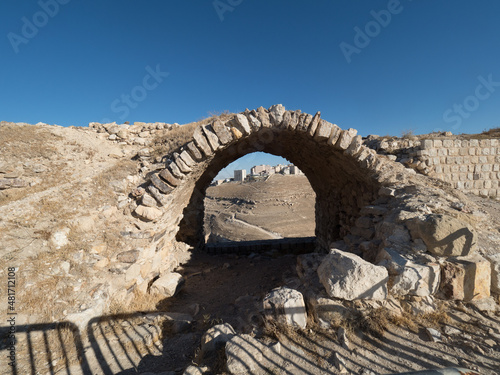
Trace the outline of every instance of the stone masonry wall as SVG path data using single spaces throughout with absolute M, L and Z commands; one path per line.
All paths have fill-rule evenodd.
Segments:
M 365 145 L 376 150 L 378 153 L 387 155 L 394 160 L 401 162 L 406 166 L 412 168 L 425 175 L 450 183 L 453 187 L 463 191 L 486 197 L 500 198 L 500 140 L 495 138 L 483 139 L 460 136 L 437 136 L 432 138 L 420 139 L 416 137 L 409 139 L 382 139 L 371 136 L 365 139 Z

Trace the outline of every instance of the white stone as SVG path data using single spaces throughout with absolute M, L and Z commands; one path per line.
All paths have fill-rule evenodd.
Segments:
M 265 314 L 268 319 L 274 320 L 280 324 L 287 325 L 303 329 L 306 327 L 307 321 L 307 315 L 304 300 L 302 294 L 296 290 L 285 287 L 281 287 L 272 290 L 264 299 L 263 304 Z
M 440 279 L 440 266 L 436 263 L 432 263 L 425 265 L 412 263 L 408 262 L 405 266 L 402 273 L 395 277 L 393 285 L 391 289 L 391 294 L 402 296 L 409 294 L 417 296 L 428 296 L 433 294 L 438 290 Z
M 201 358 L 208 353 L 212 353 L 216 351 L 222 347 L 237 334 L 229 323 L 225 323 L 214 326 L 205 332 L 201 339 Z
M 164 295 L 168 297 L 174 296 L 180 289 L 184 283 L 184 279 L 181 274 L 175 273 L 170 273 L 163 275 L 154 282 L 151 287 L 151 291 L 159 293 Z
M 495 254 L 491 255 L 486 255 L 487 260 L 491 263 L 491 291 L 495 293 L 499 293 L 500 295 L 500 253 Z
M 369 299 L 384 300 L 387 296 L 387 290 L 388 272 L 386 268 L 374 265 L 364 260 L 357 255 L 341 251 L 333 248 L 318 268 L 318 273 L 321 284 L 322 283 L 330 297 L 339 298 L 348 300 L 363 299 Z
M 65 246 L 69 243 L 68 238 L 68 237 L 70 230 L 69 228 L 63 228 L 53 233 L 50 238 L 51 243 L 58 249 Z
M 141 205 L 140 205 L 135 209 L 135 213 L 144 219 L 151 221 L 158 219 L 162 214 L 162 211 L 154 207 L 148 207 Z

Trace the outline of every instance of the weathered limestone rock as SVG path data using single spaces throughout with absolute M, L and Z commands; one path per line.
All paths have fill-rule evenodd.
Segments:
M 168 168 L 164 168 L 159 174 L 160 177 L 171 185 L 175 187 L 179 185 L 180 184 L 180 180 L 175 177 L 170 171 Z
M 219 349 L 225 346 L 227 342 L 233 338 L 236 334 L 236 333 L 232 326 L 228 323 L 224 323 L 212 327 L 204 333 L 201 339 L 201 350 L 200 354 L 201 358 L 211 353 L 215 352 Z
M 19 188 L 26 187 L 27 183 L 23 180 L 16 178 L 0 178 L 0 190 L 4 189 L 15 188 Z
M 201 126 L 198 126 L 193 133 L 193 138 L 196 144 L 206 156 L 211 156 L 213 153 L 212 148 L 209 146 L 208 141 L 204 134 Z
M 230 341 L 227 342 L 225 350 L 227 361 L 226 365 L 227 369 L 230 374 L 262 374 L 267 373 L 264 361 L 266 359 L 263 353 L 270 349 L 251 336 L 246 334 L 234 336 Z
M 208 140 L 209 144 L 213 151 L 217 151 L 220 147 L 220 144 L 219 139 L 213 130 L 211 125 L 205 125 L 201 127 L 205 135 Z
M 148 207 L 155 207 L 157 206 L 157 202 L 150 194 L 146 193 L 141 197 L 141 204 Z M 125 201 L 124 201 L 125 203 L 127 202 Z M 120 206 L 119 207 L 120 209 Z
M 332 300 L 332 299 L 315 296 L 311 296 L 308 300 L 308 305 L 315 320 L 317 322 L 323 321 L 328 323 L 333 322 L 337 324 L 342 321 L 346 318 L 353 313 L 350 309 L 344 306 L 340 301 Z
M 199 149 L 198 148 L 193 141 L 188 143 L 187 142 L 186 148 L 187 146 L 187 149 L 191 155 L 196 161 L 200 161 L 203 160 L 203 156 Z
M 163 275 L 155 281 L 151 286 L 151 291 L 156 292 L 163 295 L 167 297 L 171 297 L 178 293 L 182 287 L 185 281 L 181 274 L 175 273 L 170 273 Z
M 304 329 L 307 323 L 307 315 L 304 300 L 302 294 L 296 290 L 285 287 L 281 287 L 272 290 L 264 299 L 263 304 L 264 311 L 267 319 L 274 320 L 279 324 Z
M 174 189 L 168 185 L 159 178 L 157 174 L 154 173 L 150 175 L 150 180 L 155 187 L 161 192 L 165 194 L 168 194 Z
M 162 211 L 157 208 L 153 207 L 149 207 L 141 205 L 140 205 L 135 209 L 135 213 L 139 216 L 145 220 L 152 221 L 156 220 L 157 219 L 162 216 Z
M 175 164 L 177 165 L 181 172 L 187 174 L 191 172 L 192 170 L 180 157 L 180 155 L 176 152 L 174 152 L 173 155 Z
M 357 134 L 357 130 L 355 129 L 350 128 L 346 130 L 343 130 L 335 146 L 340 149 L 345 150 L 350 146 L 353 140 L 353 139 Z
M 378 252 L 376 260 L 376 265 L 387 267 L 391 282 L 391 294 L 399 296 L 403 296 L 408 294 L 418 296 L 425 296 L 434 294 L 437 290 L 439 286 L 440 280 L 441 269 L 440 265 L 436 263 L 418 264 L 411 261 L 394 249 L 389 248 L 385 248 Z
M 477 239 L 476 235 L 472 228 L 467 224 L 450 216 L 444 215 L 429 214 L 422 218 L 418 217 L 406 222 L 407 227 L 409 228 L 413 239 L 421 238 L 427 247 L 429 252 L 437 256 L 466 256 L 475 251 Z
M 196 164 L 196 163 L 190 155 L 188 151 L 184 150 L 179 154 L 180 159 L 189 167 L 191 168 L 197 165 Z
M 312 137 L 314 137 L 315 134 L 317 129 L 320 122 L 320 118 L 321 114 L 319 111 L 313 116 L 313 118 L 310 124 L 309 123 L 308 134 Z
M 262 106 L 257 109 L 257 116 L 262 125 L 262 127 L 266 127 L 268 128 L 272 126 L 271 121 L 267 110 L 263 107 Z
M 283 117 L 285 113 L 286 109 L 285 108 L 282 104 L 276 104 L 278 105 L 274 105 L 269 108 L 269 114 L 274 126 L 279 127 L 283 121 Z
M 320 119 L 317 129 L 315 133 L 314 138 L 318 141 L 326 141 L 329 139 L 333 129 L 334 125 L 323 119 Z M 314 122 L 314 117 L 313 120 Z
M 248 121 L 247 117 L 241 114 L 236 114 L 234 118 L 234 121 L 236 125 L 243 134 L 249 135 L 251 132 L 251 128 Z
M 217 119 L 212 123 L 212 128 L 222 144 L 226 144 L 230 143 L 233 139 L 232 135 L 228 128 L 218 119 Z
M 424 265 L 410 262 L 406 264 L 402 273 L 395 277 L 393 285 L 391 289 L 391 294 L 402 296 L 409 294 L 417 296 L 424 296 L 433 295 L 437 290 L 439 286 L 441 269 L 438 263 L 432 263 Z
M 443 268 L 441 290 L 447 298 L 468 301 L 476 300 L 490 297 L 491 277 L 491 266 L 490 262 L 477 254 L 466 257 L 459 257 L 450 259 L 444 264 Z
M 258 118 L 255 116 L 257 115 L 256 111 L 254 115 L 253 111 L 254 112 L 253 110 L 252 113 L 248 113 L 247 116 L 249 123 L 253 130 L 258 130 L 262 125 L 262 124 Z
M 339 298 L 348 300 L 363 299 L 371 299 L 382 300 L 387 297 L 387 291 L 388 273 L 386 268 L 374 265 L 353 254 L 341 251 L 333 248 L 318 268 L 318 273 L 320 280 L 330 297 Z
M 137 260 L 139 256 L 140 252 L 139 250 L 128 250 L 130 251 L 126 251 L 119 253 L 116 257 L 117 261 L 125 263 L 135 263 Z
M 490 261 L 491 265 L 491 291 L 495 293 L 500 294 L 500 253 L 497 253 L 497 254 L 485 256 Z

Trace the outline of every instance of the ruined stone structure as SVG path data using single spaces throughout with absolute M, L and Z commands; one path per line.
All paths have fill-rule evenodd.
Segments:
M 344 130 L 320 118 L 320 112 L 313 116 L 299 111 L 286 111 L 282 105 L 275 105 L 267 111 L 263 108 L 235 115 L 233 119 L 225 123 L 219 121 L 197 128 L 191 141 L 166 158 L 166 168 L 151 174 L 146 194 L 156 199 L 162 210 L 160 221 L 167 228 L 179 227 L 175 238 L 192 246 L 198 246 L 202 240 L 203 204 L 206 189 L 220 170 L 235 160 L 251 152 L 262 151 L 287 158 L 306 174 L 316 194 L 316 236 L 321 247 L 327 248 L 328 244 L 348 234 L 360 214 L 360 210 L 377 199 L 380 188 L 390 182 L 384 171 L 391 169 L 390 178 L 394 179 L 394 167 L 401 173 L 405 169 L 400 165 L 383 163 L 387 158 L 378 155 L 372 150 L 362 145 L 362 140 L 354 129 Z M 139 213 L 146 209 L 139 206 Z
M 141 290 L 146 290 L 159 275 L 167 274 L 189 258 L 190 250 L 204 248 L 203 224 L 205 191 L 220 170 L 244 155 L 258 151 L 285 157 L 304 172 L 316 194 L 316 251 L 325 252 L 335 248 L 352 253 L 385 270 L 382 288 L 392 295 L 421 297 L 439 295 L 444 298 L 469 300 L 489 297 L 491 284 L 497 282 L 491 276 L 490 260 L 475 253 L 477 240 L 473 227 L 474 218 L 462 211 L 464 197 L 455 189 L 441 190 L 443 184 L 417 173 L 415 169 L 425 174 L 438 173 L 438 163 L 456 163 L 454 153 L 464 153 L 457 148 L 445 148 L 447 155 L 435 160 L 434 154 L 442 153 L 438 140 L 403 140 L 390 144 L 372 137 L 365 140 L 353 129 L 342 130 L 337 126 L 320 118 L 320 112 L 312 115 L 297 111 L 288 111 L 281 105 L 274 105 L 267 110 L 262 108 L 228 116 L 224 122 L 217 118 L 213 122 L 196 128 L 190 141 L 164 157 L 147 175 L 147 181 L 131 193 L 137 199 L 133 209 L 139 220 L 153 221 L 155 230 L 150 246 L 142 250 L 144 259 L 152 259 L 141 267 L 141 277 L 135 281 Z M 477 160 L 493 170 L 496 156 L 491 155 L 483 159 L 477 155 Z M 472 142 L 469 149 L 485 154 L 486 144 Z M 489 141 L 490 154 L 493 146 Z
M 463 191 L 486 197 L 500 197 L 500 140 L 495 138 L 487 138 L 476 136 L 448 136 L 432 135 L 425 135 L 425 139 L 403 139 L 389 140 L 377 138 L 367 140 L 365 144 L 381 153 L 395 156 L 396 160 L 424 174 L 441 180 L 450 183 L 453 187 Z

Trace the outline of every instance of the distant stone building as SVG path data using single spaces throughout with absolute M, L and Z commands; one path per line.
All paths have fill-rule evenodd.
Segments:
M 293 165 L 290 168 L 290 174 L 295 175 L 303 175 L 303 173 L 297 166 Z
M 234 181 L 239 182 L 243 182 L 246 178 L 246 170 L 244 169 L 242 170 L 234 170 Z
M 251 174 L 254 175 L 265 174 L 269 174 L 271 170 L 272 167 L 268 165 L 259 165 L 251 168 Z

